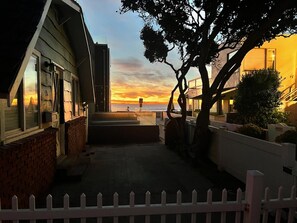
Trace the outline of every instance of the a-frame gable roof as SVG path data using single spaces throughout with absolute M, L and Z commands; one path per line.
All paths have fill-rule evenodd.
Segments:
M 7 0 L 1 4 L 1 13 L 4 13 L 5 22 L 1 21 L 4 25 L 2 28 L 3 31 L 1 35 L 1 58 L 0 60 L 2 65 L 1 68 L 0 94 L 0 98 L 4 98 L 12 100 L 9 95 L 17 93 L 12 91 L 14 83 L 18 82 L 18 86 L 21 80 L 17 81 L 19 72 L 26 63 L 26 55 L 33 53 L 28 51 L 30 45 L 35 45 L 37 38 L 33 44 L 34 38 L 38 34 L 38 29 L 41 29 L 40 25 L 45 17 L 46 13 L 45 11 L 49 4 L 48 0 L 34 0 L 26 1 L 28 0 L 9 1 Z
M 86 62 L 81 65 L 79 69 L 80 76 L 82 76 L 81 81 L 87 90 L 83 90 L 85 102 L 94 102 L 94 93 L 92 73 L 92 62 L 89 48 L 89 44 L 85 26 L 80 6 L 74 0 L 19 0 L 15 1 L 11 0 L 6 0 L 0 5 L 3 7 L 2 22 L 4 25 L 3 29 L 0 54 L 1 67 L 0 98 L 7 99 L 9 104 L 11 103 L 15 95 L 22 80 L 25 69 L 34 49 L 48 11 L 52 3 L 58 4 L 68 12 L 75 15 L 67 25 L 71 31 L 70 38 L 74 42 L 75 50 L 78 56 L 83 58 Z M 8 22 L 3 22 L 4 20 Z

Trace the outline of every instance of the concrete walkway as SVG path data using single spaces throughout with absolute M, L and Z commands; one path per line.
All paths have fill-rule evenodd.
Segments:
M 164 189 L 167 193 L 167 202 L 176 202 L 176 193 L 179 189 L 183 194 L 183 202 L 190 202 L 192 190 L 195 189 L 198 191 L 198 201 L 205 201 L 207 189 L 212 189 L 214 201 L 221 198 L 221 189 L 226 188 L 231 199 L 233 199 L 238 187 L 244 189 L 244 185 L 233 177 L 223 172 L 219 172 L 213 164 L 206 162 L 200 166 L 194 167 L 172 151 L 167 149 L 165 145 L 160 143 L 153 143 L 149 144 L 108 145 L 92 145 L 88 147 L 86 152 L 82 154 L 82 157 L 89 157 L 90 162 L 80 180 L 66 181 L 56 182 L 53 186 L 51 192 L 55 206 L 62 206 L 63 197 L 66 192 L 70 195 L 70 205 L 79 205 L 79 198 L 80 194 L 85 193 L 87 197 L 87 205 L 96 205 L 96 197 L 99 192 L 103 194 L 103 205 L 111 205 L 114 192 L 118 192 L 120 204 L 128 204 L 129 196 L 130 191 L 134 191 L 136 195 L 135 199 L 136 203 L 143 203 L 146 191 L 150 191 L 152 196 L 151 201 L 154 203 L 160 202 L 160 194 Z

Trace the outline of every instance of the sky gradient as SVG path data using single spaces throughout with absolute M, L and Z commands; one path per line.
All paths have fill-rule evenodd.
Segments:
M 102 44 L 108 44 L 110 50 L 111 72 L 110 70 L 111 84 L 111 95 L 112 103 L 138 103 L 138 100 L 141 96 L 144 100 L 144 103 L 155 103 L 159 104 L 168 102 L 171 91 L 176 83 L 174 73 L 167 65 L 158 63 L 151 63 L 143 56 L 144 52 L 144 48 L 142 42 L 139 37 L 143 24 L 142 20 L 135 14 L 129 12 L 125 14 L 118 13 L 121 4 L 120 0 L 77 0 L 82 8 L 86 24 L 92 36 L 94 42 Z M 195 72 L 192 70 L 188 77 L 188 81 L 196 77 Z M 178 64 L 177 56 L 172 56 L 171 61 L 176 64 Z

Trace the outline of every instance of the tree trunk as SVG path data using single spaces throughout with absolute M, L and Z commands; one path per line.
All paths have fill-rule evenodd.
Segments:
M 193 154 L 195 159 L 202 159 L 206 157 L 207 157 L 211 141 L 211 133 L 208 127 L 209 123 L 209 119 L 211 104 L 211 97 L 204 96 L 202 99 L 202 104 L 201 111 L 200 111 L 196 120 L 196 124 L 193 142 L 192 149 Z

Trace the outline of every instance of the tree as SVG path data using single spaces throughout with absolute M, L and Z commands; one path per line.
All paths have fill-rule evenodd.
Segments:
M 234 99 L 234 107 L 237 111 L 240 117 L 244 124 L 248 123 L 252 123 L 264 128 L 266 128 L 268 124 L 274 123 L 274 116 L 277 111 L 277 107 L 281 104 L 280 99 L 281 93 L 278 89 L 280 85 L 280 81 L 279 74 L 277 71 L 270 69 L 266 70 L 265 69 L 259 70 L 252 71 L 244 75 L 238 86 L 237 92 Z
M 171 67 L 175 74 L 177 83 L 171 94 L 172 96 L 178 88 L 179 92 L 178 102 L 182 110 L 182 121 L 185 121 L 185 106 L 186 76 L 191 66 L 197 68 L 200 74 L 202 82 L 202 101 L 201 110 L 196 121 L 196 127 L 194 139 L 194 145 L 196 157 L 200 155 L 205 155 L 207 151 L 207 146 L 209 142 L 209 132 L 208 128 L 210 109 L 212 106 L 220 97 L 225 84 L 233 73 L 239 68 L 242 61 L 247 52 L 282 33 L 296 33 L 297 27 L 297 1 L 293 0 L 184 0 L 121 0 L 121 13 L 132 11 L 138 13 L 144 22 L 144 26 L 141 32 L 141 37 L 145 47 L 145 57 L 151 62 L 159 62 L 164 63 Z M 216 60 L 219 53 L 226 49 L 233 49 L 238 48 L 236 53 L 221 69 L 212 83 L 210 81 L 207 69 L 207 65 Z M 177 68 L 167 60 L 167 55 L 175 49 L 176 49 L 180 57 L 181 65 Z M 172 102 L 173 98 L 171 96 L 168 107 Z

